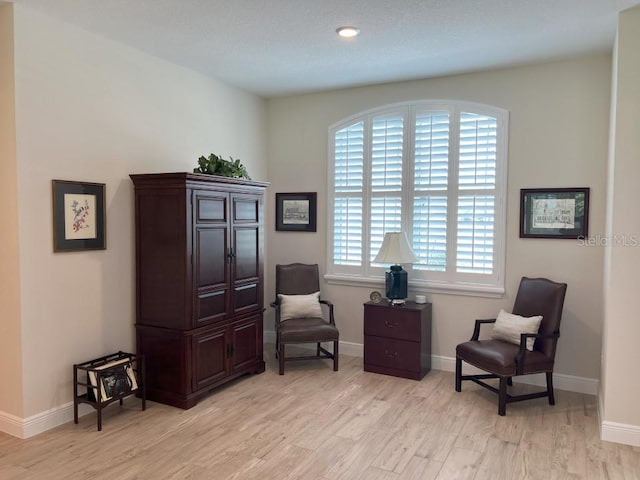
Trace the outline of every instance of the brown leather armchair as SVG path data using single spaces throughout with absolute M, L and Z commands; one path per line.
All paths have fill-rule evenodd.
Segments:
M 470 380 L 499 395 L 498 414 L 502 416 L 506 415 L 506 404 L 513 402 L 536 398 L 547 397 L 550 405 L 555 405 L 553 386 L 553 373 L 556 345 L 560 334 L 559 330 L 567 284 L 557 283 L 545 278 L 532 278 L 522 277 L 514 304 L 513 313 L 524 317 L 543 315 L 537 334 L 528 333 L 520 335 L 520 345 L 496 339 L 486 340 L 478 340 L 481 326 L 488 323 L 495 323 L 495 319 L 485 320 L 476 320 L 473 335 L 470 341 L 457 345 L 456 356 L 455 390 L 461 392 L 461 380 Z M 545 391 L 522 395 L 508 395 L 506 385 L 512 385 L 512 377 L 545 372 L 547 387 Z M 462 360 L 490 374 L 465 375 L 461 373 Z M 498 390 L 482 380 L 492 378 L 500 379 Z M 532 352 L 526 349 L 526 338 L 536 338 Z
M 279 374 L 284 375 L 284 361 L 315 359 L 333 359 L 333 371 L 338 371 L 338 350 L 339 332 L 335 325 L 333 306 L 331 302 L 324 300 L 318 300 L 329 313 L 329 321 L 319 316 L 291 318 L 281 321 L 280 295 L 308 295 L 320 291 L 318 264 L 309 265 L 298 263 L 286 265 L 276 265 L 276 300 L 270 304 L 275 310 L 276 350 L 276 356 L 279 360 Z M 285 345 L 299 343 L 316 343 L 316 355 L 311 355 L 292 357 L 285 357 Z M 333 342 L 333 354 L 322 347 L 321 342 Z M 318 313 L 323 314 L 320 308 Z

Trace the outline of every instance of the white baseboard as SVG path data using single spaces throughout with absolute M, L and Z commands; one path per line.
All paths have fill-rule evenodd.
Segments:
M 26 438 L 23 435 L 23 419 L 20 418 L 5 412 L 0 412 L 0 431 L 19 438 Z
M 600 436 L 601 440 L 606 441 L 634 446 L 640 446 L 640 426 L 639 426 L 608 421 L 603 421 L 604 409 L 602 392 L 599 392 L 598 399 L 598 420 L 600 428 Z
M 364 348 L 363 344 L 356 343 L 350 342 L 344 342 L 339 342 L 340 353 L 344 353 L 346 355 L 363 358 L 364 354 Z
M 61 406 L 45 411 L 24 419 L 15 416 L 4 412 L 0 412 L 0 431 L 22 439 L 26 439 L 69 422 L 73 420 L 73 403 L 71 402 Z M 80 404 L 78 413 L 80 418 L 81 417 L 96 410 L 86 404 Z
M 601 432 L 601 440 L 624 444 L 634 446 L 640 446 L 640 426 L 630 425 L 607 421 L 602 421 L 600 430 Z

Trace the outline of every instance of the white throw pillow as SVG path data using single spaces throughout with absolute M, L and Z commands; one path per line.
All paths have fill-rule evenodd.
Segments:
M 294 318 L 302 318 L 307 317 L 322 318 L 322 310 L 319 301 L 320 292 L 316 292 L 308 295 L 287 295 L 279 294 L 278 296 L 280 303 L 280 320 L 282 321 Z
M 521 339 L 520 334 L 525 333 L 530 333 L 534 334 L 538 332 L 543 316 L 524 317 L 506 312 L 501 310 L 497 317 L 491 338 L 505 341 L 519 345 Z M 526 338 L 526 346 L 527 350 L 532 351 L 535 343 L 535 338 Z

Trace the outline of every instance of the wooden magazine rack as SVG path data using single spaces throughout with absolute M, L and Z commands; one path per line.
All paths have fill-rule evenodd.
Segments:
M 78 404 L 87 403 L 97 410 L 97 430 L 102 431 L 102 409 L 112 403 L 118 401 L 121 406 L 125 397 L 135 394 L 142 398 L 142 411 L 146 409 L 144 356 L 119 351 L 119 352 L 98 358 L 73 366 L 74 404 L 74 423 L 78 425 Z

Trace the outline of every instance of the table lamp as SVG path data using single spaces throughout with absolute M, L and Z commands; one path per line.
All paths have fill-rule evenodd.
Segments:
M 379 252 L 374 260 L 377 263 L 386 263 L 391 264 L 390 271 L 386 272 L 385 279 L 385 284 L 386 296 L 390 301 L 392 305 L 403 305 L 408 295 L 408 273 L 402 268 L 401 264 L 406 263 L 412 263 L 417 262 L 418 258 L 413 251 L 404 232 L 387 232 L 384 237 L 382 245 Z

